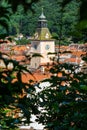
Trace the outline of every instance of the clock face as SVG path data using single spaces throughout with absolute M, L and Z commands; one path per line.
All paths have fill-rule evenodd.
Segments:
M 45 48 L 47 50 L 49 50 L 50 46 L 48 45 L 46 45 Z

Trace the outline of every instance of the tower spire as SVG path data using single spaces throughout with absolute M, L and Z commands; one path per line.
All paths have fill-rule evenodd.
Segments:
M 42 8 L 42 14 L 43 12 L 43 6 Z
M 43 6 L 42 8 L 42 12 L 39 18 L 42 19 L 46 19 L 46 18 L 43 12 Z
M 42 12 L 39 18 L 38 23 L 38 27 L 41 28 L 46 28 L 47 26 L 47 21 L 45 16 L 43 12 L 43 6 L 42 8 Z

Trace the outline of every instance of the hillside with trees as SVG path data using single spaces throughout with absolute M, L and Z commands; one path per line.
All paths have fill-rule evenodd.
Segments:
M 76 32 L 76 25 L 77 25 L 79 18 L 79 16 L 80 2 L 79 2 L 76 0 L 74 0 L 68 3 L 66 6 L 62 7 L 62 1 L 55 1 L 57 0 L 52 1 L 48 0 L 43 0 L 45 1 L 39 1 L 38 3 L 34 3 L 32 6 L 33 12 L 32 11 L 28 11 L 25 13 L 22 6 L 18 6 L 17 10 L 14 14 L 10 14 L 10 18 L 9 25 L 8 35 L 16 35 L 21 33 L 25 36 L 31 36 L 33 35 L 35 30 L 37 26 L 37 22 L 39 17 L 41 13 L 42 7 L 44 8 L 44 14 L 46 15 L 48 22 L 48 26 L 50 30 L 53 35 L 53 36 L 58 35 L 59 38 L 61 34 L 62 35 L 62 39 L 63 43 L 67 44 L 67 38 L 71 38 L 71 40 L 74 40 L 75 42 L 79 41 L 79 37 L 82 38 Z M 75 36 L 72 36 L 76 33 L 77 37 L 77 41 L 76 41 L 75 40 Z M 3 28 L 0 27 L 1 32 L 5 33 L 5 29 L 3 32 Z M 11 13 L 11 12 L 9 9 L 8 11 Z M 82 40 L 84 41 L 85 39 L 83 38 Z M 61 33 L 60 31 L 61 29 Z

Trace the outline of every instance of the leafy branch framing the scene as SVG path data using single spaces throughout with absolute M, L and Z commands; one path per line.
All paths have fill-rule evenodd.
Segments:
M 65 130 L 70 129 L 68 130 L 74 129 L 78 130 L 78 129 L 82 130 L 86 129 L 87 119 L 87 113 L 86 115 L 87 107 L 87 70 L 86 73 L 82 71 L 78 72 L 76 72 L 76 69 L 79 69 L 79 66 L 75 65 L 77 66 L 68 63 L 60 64 L 56 63 L 58 64 L 54 64 L 54 65 L 50 70 L 50 71 L 52 75 L 50 79 L 47 79 L 41 82 L 48 82 L 51 84 L 47 87 L 46 87 L 41 91 L 37 95 L 38 104 L 36 105 L 40 107 L 40 111 L 38 115 L 37 116 L 37 120 L 38 122 L 44 124 L 47 129 L 48 130 Z
M 4 61 L 5 68 L 1 68 L 0 71 L 0 107 L 0 124 L 1 128 L 5 129 L 18 127 L 18 124 L 21 124 L 21 122 L 26 123 L 30 123 L 30 121 L 31 113 L 35 112 L 38 113 L 38 112 L 37 108 L 34 112 L 34 108 L 36 107 L 34 100 L 34 97 L 35 89 L 33 85 L 32 84 L 33 80 L 32 83 L 30 80 L 28 83 L 24 83 L 22 80 L 22 75 L 25 75 L 26 77 L 26 73 L 29 73 L 34 78 L 30 71 L 26 69 L 26 68 L 19 64 L 19 62 L 5 58 L 3 57 L 6 55 L 1 53 L 0 56 L 0 60 Z M 10 68 L 8 67 L 9 63 L 12 64 Z M 33 100 L 32 101 L 32 97 L 31 99 L 32 95 L 33 96 Z M 27 95 L 29 94 L 30 96 Z

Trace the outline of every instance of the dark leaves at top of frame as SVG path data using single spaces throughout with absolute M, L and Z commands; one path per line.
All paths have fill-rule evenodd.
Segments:
M 40 0 L 17 0 L 19 1 L 13 0 L 8 0 L 8 3 L 11 4 L 13 12 L 15 12 L 17 9 L 18 5 L 22 5 L 25 11 L 25 12 L 29 9 L 33 11 L 32 6 L 32 4 L 38 2 Z

